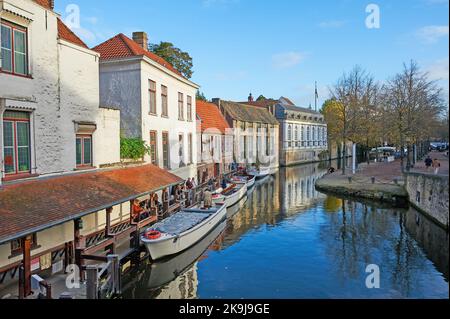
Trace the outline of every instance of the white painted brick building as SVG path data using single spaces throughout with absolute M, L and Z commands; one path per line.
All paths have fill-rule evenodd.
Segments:
M 1 31 L 0 35 L 1 49 L 0 76 L 0 145 L 1 181 L 5 181 L 70 172 L 80 169 L 87 169 L 120 162 L 120 111 L 100 107 L 99 96 L 99 54 L 91 50 L 74 34 L 68 29 L 53 10 L 51 0 L 0 0 Z
M 100 86 L 101 104 L 116 105 L 121 109 L 121 130 L 124 137 L 143 139 L 151 148 L 151 155 L 145 156 L 145 161 L 165 169 L 184 179 L 196 177 L 197 169 L 196 93 L 199 86 L 184 77 L 170 64 L 154 54 L 148 51 L 148 40 L 145 32 L 135 32 L 132 40 L 122 33 L 93 48 L 101 54 L 100 71 Z

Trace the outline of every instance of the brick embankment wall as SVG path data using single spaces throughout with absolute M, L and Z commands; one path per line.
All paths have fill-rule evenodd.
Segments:
M 410 203 L 417 209 L 430 217 L 439 224 L 447 229 L 449 225 L 449 176 L 434 175 L 418 173 L 406 173 L 406 189 L 409 195 Z

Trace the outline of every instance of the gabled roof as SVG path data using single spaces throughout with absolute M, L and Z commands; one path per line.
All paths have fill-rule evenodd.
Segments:
M 52 0 L 35 0 L 33 1 L 40 5 L 48 9 L 53 10 L 52 5 Z
M 258 123 L 275 125 L 279 125 L 279 123 L 275 117 L 265 108 L 228 101 L 221 101 L 221 108 L 222 106 L 231 118 L 244 122 Z
M 121 33 L 110 39 L 104 42 L 93 48 L 93 50 L 101 54 L 101 60 L 111 60 L 129 57 L 141 56 L 145 56 L 156 62 L 167 69 L 175 73 L 180 76 L 183 75 L 171 65 L 171 64 L 155 54 L 144 49 L 137 43 L 123 34 Z
M 201 124 L 201 131 L 203 132 L 208 129 L 218 129 L 222 134 L 226 134 L 226 129 L 230 127 L 218 108 L 215 104 L 203 101 L 197 100 L 196 103 L 197 116 L 200 118 Z
M 183 181 L 174 175 L 153 165 L 102 171 L 88 172 L 45 179 L 23 182 L 16 184 L 3 186 L 0 190 L 0 244 L 31 234 L 101 210 L 108 208 L 169 186 L 178 184 Z
M 242 104 L 255 106 L 260 107 L 264 107 L 264 108 L 272 106 L 278 103 L 278 101 L 273 99 L 265 99 L 263 100 L 256 101 L 250 102 L 239 102 Z
M 85 48 L 88 49 L 88 47 L 74 32 L 70 30 L 68 26 L 64 24 L 60 18 L 57 18 L 58 34 L 58 38 L 62 39 Z

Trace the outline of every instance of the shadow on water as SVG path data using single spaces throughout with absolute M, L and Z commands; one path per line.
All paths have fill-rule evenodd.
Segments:
M 371 202 L 360 202 L 353 199 L 340 199 L 320 193 L 315 190 L 315 181 L 324 175 L 326 168 L 316 164 L 282 169 L 277 174 L 257 183 L 244 200 L 227 211 L 228 220 L 191 249 L 174 258 L 152 265 L 148 263 L 133 272 L 133 280 L 124 294 L 125 298 L 344 298 L 448 298 L 448 233 L 412 209 L 394 208 Z M 366 267 L 371 264 L 379 265 L 381 273 L 381 289 L 366 289 Z

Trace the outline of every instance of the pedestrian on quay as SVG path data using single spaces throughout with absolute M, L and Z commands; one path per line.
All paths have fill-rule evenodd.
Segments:
M 433 164 L 433 161 L 429 155 L 425 160 L 426 171 L 427 170 L 428 172 L 430 168 Z
M 439 174 L 439 172 L 441 165 L 438 159 L 434 159 L 432 165 L 432 166 L 434 169 L 434 174 L 437 175 Z
M 188 177 L 188 179 L 186 183 L 186 187 L 188 191 L 189 189 L 189 191 L 193 189 L 193 184 L 190 177 L 189 179 Z

